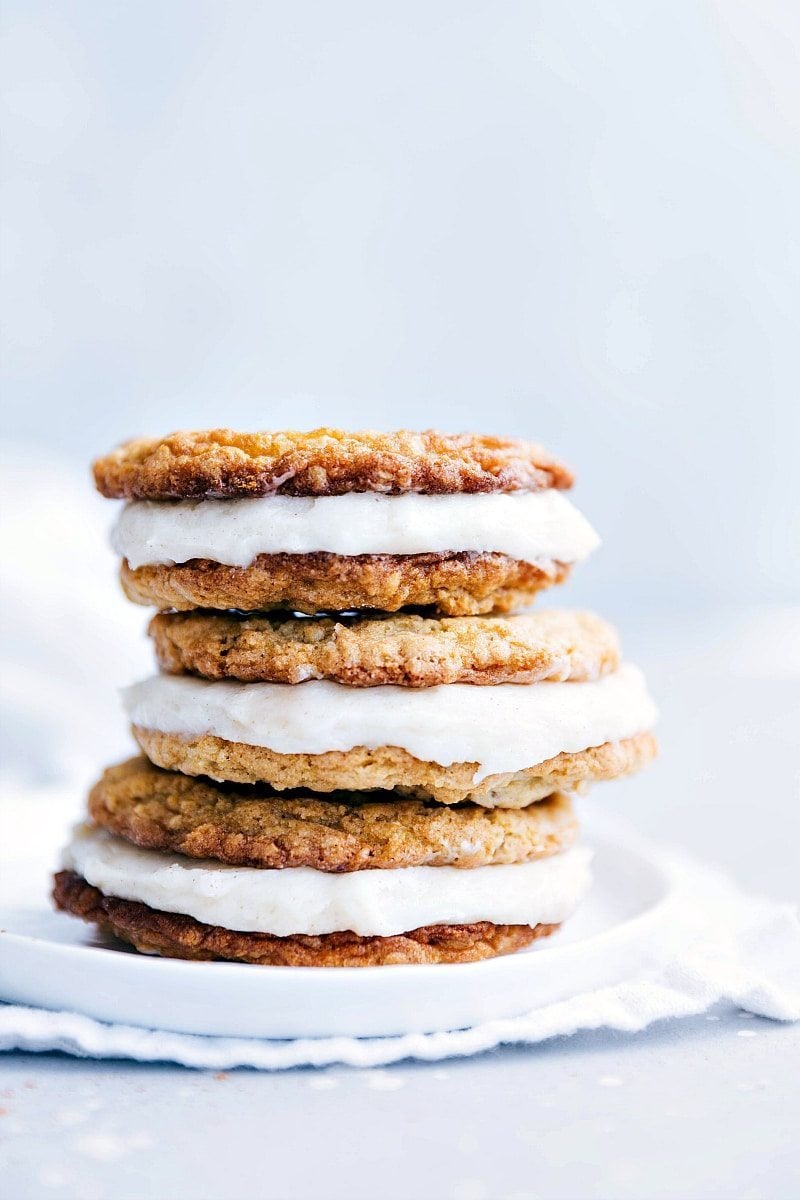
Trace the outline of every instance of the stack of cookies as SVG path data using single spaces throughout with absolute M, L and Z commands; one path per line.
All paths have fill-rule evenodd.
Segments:
M 324 429 L 308 433 L 184 433 L 127 443 L 94 465 L 101 494 L 127 500 L 113 534 L 128 598 L 159 610 L 149 624 L 160 672 L 127 690 L 125 704 L 142 756 L 108 769 L 89 795 L 89 822 L 76 831 L 56 880 L 55 903 L 150 954 L 277 965 L 348 966 L 472 961 L 516 950 L 555 930 L 577 907 L 590 885 L 590 851 L 580 844 L 570 792 L 635 771 L 655 756 L 655 710 L 638 668 L 621 663 L 615 630 L 595 615 L 562 611 L 512 612 L 558 581 L 599 543 L 594 531 L 563 494 L 572 484 L 570 472 L 537 445 L 518 440 L 432 433 L 353 434 Z

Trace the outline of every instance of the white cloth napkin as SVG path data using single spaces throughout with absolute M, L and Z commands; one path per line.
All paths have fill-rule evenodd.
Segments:
M 663 855 L 678 882 L 672 914 L 679 949 L 656 969 L 651 967 L 611 987 L 583 993 L 514 1018 L 487 1022 L 472 1028 L 378 1039 L 331 1038 L 284 1041 L 207 1037 L 107 1024 L 70 1012 L 53 1012 L 13 1005 L 0 1005 L 0 1050 L 59 1051 L 86 1057 L 121 1057 L 144 1061 L 170 1061 L 190 1067 L 221 1069 L 243 1066 L 271 1070 L 339 1063 L 368 1068 L 408 1059 L 431 1061 L 475 1054 L 505 1044 L 532 1044 L 584 1030 L 605 1028 L 634 1033 L 661 1019 L 695 1015 L 722 1001 L 762 1016 L 785 1021 L 800 1020 L 800 921 L 795 907 L 746 895 L 724 876 L 681 855 Z

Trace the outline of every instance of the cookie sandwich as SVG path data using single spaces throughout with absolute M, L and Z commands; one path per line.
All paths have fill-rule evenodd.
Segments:
M 269 965 L 352 966 L 473 961 L 517 950 L 552 932 L 574 910 L 589 885 L 589 852 L 575 843 L 577 827 L 569 797 L 556 795 L 522 810 L 486 810 L 471 804 L 454 808 L 418 801 L 340 794 L 335 801 L 301 793 L 281 797 L 264 788 L 221 785 L 160 770 L 141 757 L 108 770 L 89 796 L 90 823 L 76 831 L 56 880 L 54 897 L 59 907 L 92 922 L 144 952 L 191 959 L 223 959 Z
M 114 533 L 114 546 L 122 559 L 121 580 L 129 600 L 162 609 L 285 610 L 306 613 L 360 609 L 394 612 L 413 605 L 453 616 L 508 611 L 530 602 L 540 590 L 560 581 L 599 544 L 596 533 L 563 493 L 572 485 L 572 474 L 538 445 L 520 440 L 429 432 L 353 433 L 322 429 L 311 432 L 240 434 L 226 429 L 129 442 L 95 464 L 95 480 L 103 496 L 127 500 Z

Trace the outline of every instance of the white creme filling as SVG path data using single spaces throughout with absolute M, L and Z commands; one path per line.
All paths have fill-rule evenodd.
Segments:
M 571 915 L 589 888 L 591 850 L 578 846 L 553 857 L 524 863 L 464 869 L 449 867 L 418 867 L 333 874 L 303 867 L 278 870 L 238 867 L 140 849 L 90 825 L 77 829 L 62 858 L 65 869 L 73 870 L 106 895 L 142 903 L 159 910 L 187 915 L 204 923 L 238 931 L 287 936 L 295 934 L 319 935 L 347 930 L 363 936 L 389 936 L 433 924 L 461 924 L 487 920 L 496 924 L 557 924 Z
M 556 489 L 536 493 L 431 495 L 358 493 L 318 498 L 275 496 L 229 500 L 197 500 L 170 502 L 136 501 L 124 506 L 112 533 L 112 547 L 135 569 L 144 565 L 183 563 L 198 558 L 246 568 L 260 554 L 330 552 L 345 556 L 368 554 L 415 554 L 431 552 L 497 552 L 531 563 L 578 563 L 600 544 L 600 539 L 583 515 Z
M 126 710 L 134 726 L 190 738 L 210 734 L 227 741 L 268 748 L 279 754 L 315 754 L 359 748 L 398 747 L 421 760 L 448 766 L 454 763 L 477 763 L 476 782 L 492 774 L 525 770 L 562 752 L 576 752 L 646 731 L 656 722 L 657 712 L 639 668 L 626 664 L 600 680 L 587 682 L 547 682 L 528 685 L 504 684 L 488 687 L 454 683 L 420 690 L 395 686 L 355 688 L 328 681 L 311 681 L 300 684 L 213 682 L 184 676 L 156 675 L 132 686 L 123 693 Z

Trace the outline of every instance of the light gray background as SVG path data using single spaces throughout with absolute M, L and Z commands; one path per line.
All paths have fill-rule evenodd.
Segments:
M 4 0 L 0 39 L 2 155 L 2 385 L 5 409 L 2 673 L 7 764 L 26 779 L 86 781 L 128 745 L 112 689 L 150 666 L 140 613 L 120 602 L 103 538 L 110 508 L 89 496 L 86 461 L 123 437 L 184 427 L 435 426 L 532 435 L 562 454 L 579 472 L 576 498 L 606 542 L 553 602 L 592 605 L 620 624 L 629 653 L 645 666 L 663 710 L 664 757 L 647 777 L 598 792 L 598 801 L 730 868 L 747 887 L 797 899 L 798 506 L 797 502 L 800 153 L 799 8 L 787 0 L 318 2 Z M 98 1200 L 347 1197 L 574 1200 L 790 1200 L 798 1194 L 796 1031 L 724 1012 L 629 1039 L 596 1035 L 438 1068 L 401 1066 L 386 1072 L 229 1076 L 18 1055 L 0 1063 L 0 1195 Z

